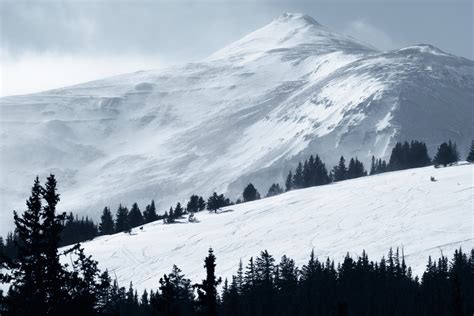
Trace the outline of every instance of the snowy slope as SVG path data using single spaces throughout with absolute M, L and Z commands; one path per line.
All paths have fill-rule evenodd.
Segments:
M 278 196 L 225 208 L 218 214 L 203 212 L 197 214 L 198 223 L 180 223 L 164 225 L 161 221 L 144 225 L 143 230 L 134 229 L 131 235 L 124 233 L 100 237 L 84 244 L 86 252 L 98 260 L 102 269 L 107 268 L 125 287 L 131 280 L 139 290 L 158 287 L 159 276 L 170 271 L 173 264 L 177 264 L 189 278 L 196 282 L 204 277 L 203 261 L 209 247 L 213 247 L 217 260 L 217 274 L 228 278 L 235 273 L 240 257 L 245 265 L 251 256 L 257 256 L 261 250 L 267 249 L 278 260 L 284 254 L 294 258 L 299 266 L 306 262 L 312 248 L 321 260 L 328 256 L 340 262 L 347 252 L 354 256 L 360 255 L 364 248 L 372 260 L 378 260 L 392 247 L 403 247 L 407 263 L 418 276 L 423 272 L 429 255 L 439 257 L 441 253 L 451 256 L 455 249 L 462 246 L 465 251 L 474 247 L 473 186 L 474 165 L 463 165 L 439 169 L 429 167 L 389 173 L 346 181 L 324 186 L 292 191 Z M 436 178 L 437 182 L 430 181 L 431 176 Z
M 121 202 L 129 205 L 136 200 L 142 206 L 154 198 L 162 210 L 194 193 L 207 195 L 214 191 L 225 192 L 235 199 L 250 180 L 262 193 L 272 182 L 281 181 L 297 161 L 317 152 L 330 165 L 342 154 L 356 156 L 366 162 L 372 154 L 383 157 L 388 156 L 390 147 L 398 140 L 419 139 L 426 141 L 431 153 L 440 142 L 450 138 L 458 143 L 463 155 L 473 136 L 474 62 L 448 54 L 428 45 L 418 45 L 391 52 L 381 52 L 352 38 L 332 32 L 310 17 L 300 14 L 284 14 L 267 25 L 217 52 L 200 62 L 158 71 L 143 71 L 36 94 L 0 98 L 0 226 L 5 230 L 11 227 L 11 212 L 13 208 L 21 209 L 35 175 L 44 176 L 51 172 L 56 174 L 60 183 L 64 209 L 96 216 L 106 204 L 114 208 Z

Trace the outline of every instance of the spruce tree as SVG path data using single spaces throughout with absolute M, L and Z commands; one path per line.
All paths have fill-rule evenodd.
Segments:
M 197 195 L 192 195 L 189 200 L 186 207 L 187 211 L 193 213 L 200 211 L 199 198 Z
M 20 216 L 14 210 L 14 220 L 18 237 L 18 242 L 15 242 L 18 250 L 16 260 L 7 262 L 7 268 L 11 274 L 1 274 L 3 282 L 11 282 L 12 285 L 9 292 L 9 298 L 7 301 L 7 307 L 11 314 L 24 315 L 33 315 L 37 313 L 41 315 L 46 315 L 48 309 L 46 291 L 46 277 L 44 253 L 46 246 L 43 239 L 42 212 L 42 189 L 37 176 L 31 191 L 31 195 L 26 202 L 27 206 L 27 210 Z
M 218 195 L 215 191 L 208 199 L 207 205 L 207 209 L 211 211 L 218 212 L 216 211 L 222 207 L 226 206 L 226 202 L 223 194 Z
M 260 199 L 260 195 L 259 193 L 252 183 L 249 183 L 245 188 L 243 192 L 243 198 L 244 202 L 254 201 L 255 200 Z
M 333 176 L 333 181 L 338 182 L 338 181 L 342 181 L 347 179 L 347 169 L 345 164 L 345 160 L 343 156 L 341 156 L 339 161 L 338 165 L 334 167 L 332 172 Z
M 137 203 L 135 203 L 133 204 L 128 216 L 129 219 L 128 220 L 130 227 L 137 227 L 143 224 L 143 217 L 141 212 L 139 208 Z
M 101 221 L 99 225 L 99 233 L 102 235 L 109 235 L 114 233 L 115 231 L 114 223 L 112 214 L 109 207 L 105 207 L 102 214 L 101 219 Z
M 474 163 L 474 139 L 471 143 L 471 144 L 470 148 L 469 153 L 466 159 L 467 161 L 472 163 L 473 161 Z
M 184 210 L 179 202 L 178 202 L 174 210 L 174 216 L 177 218 L 179 218 L 183 216 L 184 214 Z
M 217 279 L 215 275 L 215 263 L 216 257 L 214 256 L 212 248 L 210 248 L 208 255 L 205 259 L 206 279 L 200 284 L 194 285 L 198 290 L 198 302 L 202 309 L 203 315 L 217 316 L 217 300 L 218 298 L 217 287 L 221 282 L 221 278 Z
M 303 178 L 303 166 L 301 162 L 299 162 L 294 174 L 293 178 L 292 187 L 296 189 L 302 188 L 303 186 L 304 179 Z
M 143 218 L 145 223 L 153 222 L 154 221 L 158 220 L 158 216 L 156 212 L 155 202 L 153 199 L 150 204 L 146 206 L 145 210 L 143 213 Z
M 129 221 L 129 213 L 128 209 L 120 204 L 117 210 L 115 224 L 115 228 L 116 232 L 127 232 L 129 231 L 131 227 Z
M 283 190 L 278 183 L 273 183 L 270 187 L 266 196 L 267 197 L 269 197 L 281 194 L 282 192 L 283 194 Z
M 448 143 L 445 142 L 440 145 L 435 156 L 433 160 L 436 165 L 442 165 L 446 167 L 447 165 L 458 161 L 459 159 L 459 154 L 456 147 L 456 144 L 451 142 L 451 140 L 450 139 Z
M 286 191 L 290 191 L 293 187 L 293 176 L 291 170 L 290 170 L 285 182 L 285 187 Z
M 57 182 L 54 175 L 50 175 L 47 179 L 44 187 L 42 190 L 42 196 L 45 202 L 41 216 L 43 220 L 43 227 L 45 246 L 45 276 L 46 290 L 48 294 L 46 303 L 47 302 L 50 308 L 54 308 L 55 304 L 59 304 L 64 294 L 62 291 L 64 286 L 64 276 L 63 278 L 64 271 L 59 259 L 58 249 L 60 241 L 60 235 L 63 227 L 62 224 L 65 218 L 65 214 L 56 215 L 56 207 L 59 200 L 59 195 L 57 192 Z
M 206 206 L 206 202 L 204 200 L 202 196 L 200 196 L 198 200 L 199 211 L 201 211 L 205 210 Z

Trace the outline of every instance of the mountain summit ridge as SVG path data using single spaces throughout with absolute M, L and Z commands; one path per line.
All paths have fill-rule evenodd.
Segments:
M 144 71 L 29 95 L 0 98 L 0 179 L 0 222 L 6 230 L 11 222 L 11 209 L 21 209 L 35 175 L 56 174 L 62 193 L 61 208 L 95 216 L 103 207 L 136 202 L 142 205 L 155 198 L 161 211 L 195 193 L 206 196 L 214 191 L 225 193 L 235 200 L 245 186 L 251 181 L 263 194 L 273 181 L 282 183 L 288 171 L 311 154 L 319 154 L 329 167 L 343 155 L 368 162 L 371 156 L 387 158 L 395 142 L 414 139 L 425 140 L 431 155 L 441 142 L 450 139 L 457 142 L 459 150 L 468 149 L 472 136 L 472 117 L 474 93 L 474 62 L 454 55 L 444 55 L 424 46 L 395 51 L 379 52 L 347 36 L 332 32 L 298 15 L 285 15 L 286 22 L 272 22 L 218 51 L 203 61 L 162 70 Z

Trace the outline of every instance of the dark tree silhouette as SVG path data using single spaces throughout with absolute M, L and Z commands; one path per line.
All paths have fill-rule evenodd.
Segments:
M 99 225 L 99 231 L 101 235 L 109 235 L 114 233 L 115 231 L 115 227 L 112 214 L 109 207 L 105 207 L 101 216 L 101 221 Z
M 244 202 L 254 201 L 255 200 L 260 199 L 260 195 L 259 193 L 252 183 L 249 183 L 245 188 L 243 192 L 243 198 Z
M 474 139 L 471 143 L 471 144 L 470 148 L 469 153 L 466 159 L 469 162 L 474 162 Z
M 445 142 L 440 145 L 437 151 L 436 155 L 433 160 L 436 165 L 442 165 L 446 167 L 449 164 L 459 161 L 459 154 L 456 147 L 456 144 L 451 142 L 451 140 L 450 139 L 448 143 Z
M 217 307 L 218 303 L 217 300 L 218 298 L 217 287 L 221 282 L 221 278 L 217 279 L 215 273 L 216 262 L 216 257 L 214 256 L 212 248 L 210 247 L 208 255 L 205 259 L 206 279 L 203 280 L 201 284 L 196 284 L 195 286 L 198 291 L 198 303 L 200 306 L 200 312 L 204 315 L 214 316 L 217 315 Z

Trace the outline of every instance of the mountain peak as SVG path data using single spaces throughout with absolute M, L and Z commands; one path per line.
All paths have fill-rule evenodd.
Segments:
M 300 13 L 293 13 L 287 12 L 285 13 L 284 13 L 274 20 L 274 22 L 283 23 L 289 22 L 292 21 L 300 21 L 305 23 L 309 25 L 322 26 L 322 25 L 317 22 L 314 18 L 308 15 Z

